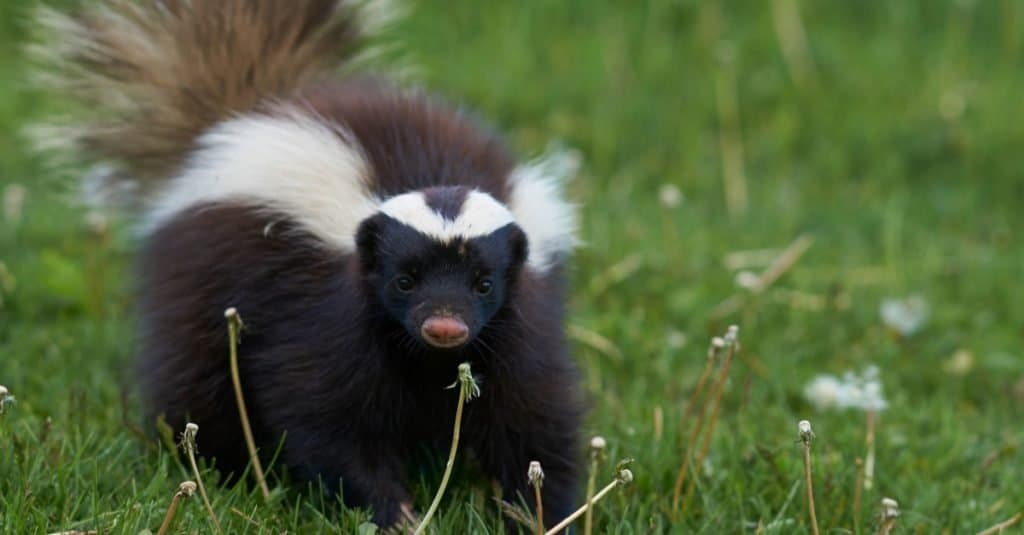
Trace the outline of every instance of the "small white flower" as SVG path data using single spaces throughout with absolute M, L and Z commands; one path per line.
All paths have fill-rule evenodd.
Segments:
M 884 324 L 904 337 L 912 335 L 924 325 L 929 313 L 929 307 L 924 298 L 919 296 L 913 296 L 902 299 L 891 298 L 883 300 L 878 311 Z
M 830 375 L 819 375 L 813 379 L 804 389 L 804 396 L 819 410 L 823 410 L 838 407 L 841 397 L 845 395 L 842 391 L 843 386 L 838 379 Z
M 710 345 L 714 348 L 719 349 L 726 347 L 726 343 L 724 339 L 720 337 L 713 337 Z
M 606 446 L 606 440 L 601 436 L 596 436 L 591 439 L 590 443 L 590 447 L 595 450 L 603 450 Z
M 675 208 L 679 206 L 684 199 L 682 194 L 678 187 L 673 184 L 663 184 L 660 188 L 658 193 L 659 199 L 662 205 L 667 208 Z
M 631 483 L 633 481 L 634 477 L 633 473 L 628 469 L 623 468 L 619 471 L 616 478 L 623 485 Z
M 879 412 L 887 408 L 888 404 L 883 395 L 880 374 L 877 367 L 871 366 L 860 376 L 852 372 L 845 372 L 841 380 L 831 375 L 820 375 L 811 380 L 804 389 L 804 397 L 819 410 L 835 408 L 843 409 L 850 408 L 873 412 Z

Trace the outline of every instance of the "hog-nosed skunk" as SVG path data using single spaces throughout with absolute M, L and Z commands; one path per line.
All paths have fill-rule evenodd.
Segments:
M 246 325 L 240 351 L 242 382 L 252 424 L 262 455 L 281 447 L 279 460 L 296 480 L 321 483 L 353 506 L 370 506 L 378 524 L 393 525 L 411 509 L 408 485 L 417 449 L 443 453 L 449 445 L 457 393 L 445 388 L 455 380 L 457 364 L 468 360 L 482 385 L 482 396 L 467 406 L 461 434 L 484 474 L 499 482 L 508 501 L 527 495 L 527 466 L 534 459 L 543 464 L 546 518 L 554 522 L 571 510 L 579 476 L 578 435 L 583 410 L 577 375 L 563 336 L 563 260 L 574 244 L 574 213 L 559 191 L 564 167 L 551 162 L 518 163 L 494 134 L 440 101 L 357 72 L 353 58 L 363 49 L 375 14 L 371 4 L 341 0 L 106 0 L 70 16 L 44 10 L 41 20 L 54 37 L 40 49 L 54 60 L 47 79 L 85 109 L 85 116 L 50 137 L 67 141 L 83 161 L 106 165 L 113 184 L 137 183 L 143 206 L 140 220 L 143 242 L 139 265 L 140 385 L 150 422 L 162 414 L 175 430 L 192 420 L 202 428 L 201 451 L 228 477 L 242 473 L 248 462 L 230 379 L 224 310 L 236 306 Z

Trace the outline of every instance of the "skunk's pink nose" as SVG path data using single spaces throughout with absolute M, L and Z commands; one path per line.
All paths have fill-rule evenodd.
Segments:
M 458 317 L 448 316 L 432 316 L 424 322 L 421 329 L 421 333 L 425 341 L 432 346 L 440 348 L 449 348 L 461 345 L 468 339 L 469 334 L 469 330 L 465 323 Z

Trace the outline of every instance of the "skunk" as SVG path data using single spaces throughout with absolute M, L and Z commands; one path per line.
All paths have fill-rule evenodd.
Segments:
M 575 213 L 560 189 L 570 165 L 558 158 L 518 162 L 495 133 L 439 99 L 369 73 L 361 61 L 381 16 L 379 4 L 339 0 L 103 0 L 69 16 L 48 9 L 39 17 L 53 39 L 40 48 L 50 64 L 46 80 L 79 105 L 82 113 L 47 136 L 67 143 L 81 161 L 103 166 L 109 186 L 134 189 L 140 200 L 138 283 L 140 388 L 149 422 L 162 416 L 176 430 L 192 420 L 202 428 L 201 450 L 228 479 L 243 473 L 248 461 L 230 378 L 225 308 L 236 307 L 245 324 L 240 350 L 241 381 L 258 447 L 299 482 L 320 484 L 352 506 L 371 507 L 376 523 L 390 527 L 412 511 L 409 487 L 424 451 L 440 464 L 451 439 L 457 392 L 451 389 L 460 362 L 470 362 L 483 394 L 466 406 L 461 436 L 483 474 L 499 482 L 506 501 L 528 496 L 527 468 L 534 459 L 543 465 L 546 519 L 556 521 L 571 511 L 580 473 L 579 431 L 584 411 L 578 373 L 564 341 L 564 263 L 575 242 Z

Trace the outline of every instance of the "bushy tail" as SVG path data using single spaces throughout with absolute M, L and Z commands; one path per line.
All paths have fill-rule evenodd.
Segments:
M 389 6 L 367 0 L 102 0 L 71 16 L 45 8 L 37 16 L 45 37 L 32 48 L 45 64 L 39 76 L 44 85 L 71 98 L 76 107 L 72 121 L 37 135 L 45 144 L 68 146 L 86 161 L 111 164 L 118 174 L 136 179 L 145 187 L 175 172 L 198 135 L 219 120 L 254 108 L 267 99 L 286 98 L 308 82 L 348 63 L 365 49 L 369 35 L 385 21 Z

